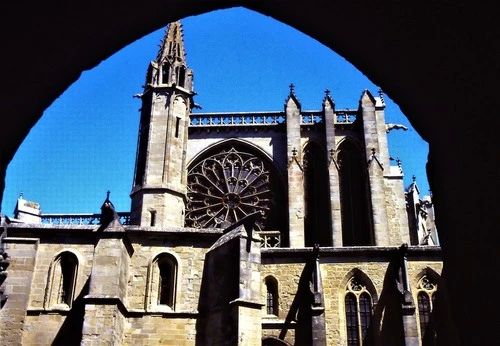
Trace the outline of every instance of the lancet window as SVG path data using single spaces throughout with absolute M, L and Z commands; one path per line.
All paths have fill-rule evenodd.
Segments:
M 271 315 L 278 316 L 279 314 L 278 288 L 278 282 L 274 277 L 268 276 L 265 281 L 266 289 L 266 309 L 267 315 Z
M 45 306 L 48 308 L 53 308 L 57 306 L 62 307 L 71 307 L 74 297 L 78 268 L 78 259 L 74 254 L 68 251 L 65 251 L 58 255 L 51 264 L 50 267 L 46 289 L 45 302 Z
M 371 339 L 370 327 L 372 320 L 372 299 L 370 294 L 364 285 L 359 282 L 356 278 L 352 278 L 348 283 L 345 296 L 345 307 L 347 336 L 347 346 L 356 346 L 367 345 Z
M 425 275 L 420 279 L 417 288 L 417 294 L 418 310 L 422 343 L 423 346 L 432 346 L 436 345 L 436 330 L 434 320 L 434 309 L 436 305 L 436 299 L 438 291 L 438 286 L 429 276 Z
M 155 258 L 151 263 L 149 270 L 148 281 L 148 303 L 149 309 L 156 310 L 175 310 L 175 302 L 177 282 L 177 274 L 178 268 L 176 259 L 170 253 L 163 253 L 155 257 Z
M 328 172 L 326 156 L 326 152 L 315 142 L 311 142 L 306 146 L 304 154 L 304 185 L 305 197 L 305 245 L 311 247 L 318 243 L 321 246 L 332 246 L 332 237 L 330 223 L 330 210 L 329 191 Z
M 369 194 L 368 189 L 367 174 L 361 150 L 350 140 L 345 140 L 339 147 L 338 161 L 339 167 L 340 190 L 342 221 L 342 237 L 344 246 L 352 246 L 373 245 L 373 241 L 370 218 L 371 214 L 369 206 Z

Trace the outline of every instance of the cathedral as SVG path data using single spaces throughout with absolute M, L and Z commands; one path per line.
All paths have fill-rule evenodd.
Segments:
M 336 110 L 333 96 L 326 90 L 319 110 L 303 110 L 292 83 L 286 93 L 283 109 L 265 112 L 201 113 L 195 101 L 194 74 L 187 64 L 180 21 L 169 24 L 157 56 L 147 68 L 144 90 L 138 96 L 142 101 L 130 212 L 115 211 L 109 192 L 102 205 L 100 214 L 42 214 L 38 203 L 19 197 L 13 218 L 2 216 L 2 235 L 0 239 L 0 340 L 3 345 L 355 345 L 441 345 L 451 339 L 446 292 L 441 275 L 442 261 L 432 199 L 421 195 L 415 180 L 405 189 L 401 164 L 389 156 L 387 133 L 403 126 L 385 123 L 383 95 L 364 90 L 353 109 Z

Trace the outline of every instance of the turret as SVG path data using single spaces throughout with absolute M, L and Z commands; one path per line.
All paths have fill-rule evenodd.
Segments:
M 137 95 L 142 102 L 135 171 L 132 193 L 131 223 L 143 226 L 183 226 L 184 220 L 184 210 L 186 198 L 186 157 L 189 117 L 193 104 L 193 72 L 187 67 L 181 22 L 177 21 L 169 25 L 156 59 L 149 64 L 143 94 Z

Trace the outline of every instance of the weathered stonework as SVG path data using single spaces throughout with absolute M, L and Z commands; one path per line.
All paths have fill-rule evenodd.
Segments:
M 383 98 L 364 90 L 357 108 L 337 111 L 332 97 L 327 90 L 320 111 L 303 111 L 292 84 L 283 111 L 204 114 L 194 112 L 193 72 L 187 68 L 180 22 L 170 24 L 156 60 L 149 65 L 142 101 L 138 148 L 130 213 L 117 213 L 107 197 L 98 224 L 60 217 L 62 224 L 54 224 L 56 219 L 37 213 L 36 203 L 20 200 L 15 218 L 2 221 L 7 236 L 0 237 L 2 249 L 11 259 L 3 290 L 7 298 L 0 312 L 0 344 L 8 345 L 69 344 L 98 345 L 236 345 L 344 345 L 358 338 L 374 345 L 421 345 L 425 331 L 445 345 L 454 345 L 452 326 L 420 323 L 427 314 L 447 322 L 446 290 L 441 278 L 442 266 L 431 197 L 420 199 L 415 181 L 405 193 L 400 166 L 390 166 Z M 307 184 L 318 183 L 321 199 L 308 190 Z M 188 224 L 186 210 L 198 212 Z M 325 177 L 323 182 L 310 181 L 316 177 Z M 201 223 L 209 218 L 212 229 Z

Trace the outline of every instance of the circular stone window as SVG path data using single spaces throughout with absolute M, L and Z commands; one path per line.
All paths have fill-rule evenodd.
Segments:
M 224 228 L 255 212 L 259 212 L 263 215 L 256 225 L 257 231 L 263 231 L 266 219 L 269 215 L 273 195 L 271 191 L 269 172 L 263 160 L 254 155 L 231 148 L 230 150 L 221 152 L 204 159 L 196 164 L 188 173 L 188 201 L 186 211 L 186 226 L 198 228 Z

